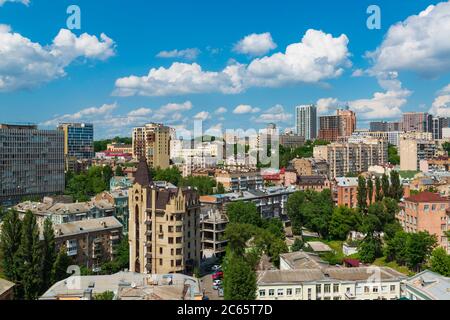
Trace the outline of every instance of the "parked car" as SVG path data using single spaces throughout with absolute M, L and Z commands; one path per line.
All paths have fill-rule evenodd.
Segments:
M 215 271 L 220 271 L 222 267 L 219 265 L 213 265 L 211 268 L 211 270 L 217 272 Z
M 211 287 L 215 290 L 218 290 L 221 286 L 222 285 L 222 281 L 219 279 L 217 279 L 213 281 L 213 286 Z
M 213 275 L 212 273 L 212 278 L 213 280 L 220 279 L 223 277 L 223 273 L 222 271 L 219 271 L 215 272 Z
M 223 297 L 224 295 L 224 291 L 223 287 L 219 287 L 218 290 L 218 295 L 219 297 Z

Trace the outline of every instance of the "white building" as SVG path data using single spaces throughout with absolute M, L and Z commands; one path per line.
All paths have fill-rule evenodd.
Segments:
M 306 140 L 311 140 L 317 138 L 317 110 L 316 106 L 312 105 L 301 105 L 296 107 L 296 133 L 301 136 L 305 137 Z

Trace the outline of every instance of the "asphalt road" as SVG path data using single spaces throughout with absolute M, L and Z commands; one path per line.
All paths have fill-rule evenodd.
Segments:
M 201 285 L 203 290 L 204 288 L 204 294 L 211 300 L 223 300 L 223 297 L 219 297 L 218 294 L 218 290 L 214 290 L 212 287 L 213 281 L 210 273 L 201 278 Z

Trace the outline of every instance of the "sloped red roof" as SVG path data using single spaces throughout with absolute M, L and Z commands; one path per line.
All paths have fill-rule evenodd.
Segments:
M 420 203 L 418 202 L 450 202 L 449 198 L 442 197 L 441 195 L 427 191 L 417 194 L 413 195 L 405 199 L 407 201 Z

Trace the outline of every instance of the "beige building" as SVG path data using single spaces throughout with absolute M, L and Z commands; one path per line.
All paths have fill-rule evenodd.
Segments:
M 258 273 L 257 287 L 257 300 L 392 300 L 399 299 L 401 295 L 401 281 L 407 277 L 391 268 L 383 267 L 355 267 L 351 268 L 331 266 L 322 260 L 315 254 L 303 252 L 294 252 L 280 255 L 280 270 L 267 270 Z
M 410 139 L 401 137 L 400 142 L 399 152 L 400 156 L 400 170 L 410 170 L 415 171 L 419 170 L 420 166 L 420 161 L 423 160 L 431 159 L 434 157 L 436 150 L 436 145 L 434 141 L 430 140 L 422 140 Z
M 313 155 L 315 159 L 321 159 L 327 161 L 329 166 L 328 177 L 332 178 L 345 176 L 348 173 L 353 173 L 355 174 L 368 171 L 368 167 L 376 165 L 381 165 L 388 162 L 388 144 L 386 140 L 382 140 L 367 138 L 364 142 L 358 143 L 334 143 L 327 145 L 314 147 Z
M 189 188 L 185 189 L 173 187 L 159 187 L 154 184 L 149 174 L 146 161 L 141 159 L 136 172 L 134 185 L 129 190 L 129 218 L 130 264 L 130 271 L 144 273 L 193 273 L 193 268 L 199 264 L 201 243 L 200 238 L 200 205 L 197 192 Z
M 171 132 L 170 128 L 161 124 L 151 123 L 141 127 L 134 128 L 132 140 L 133 158 L 138 161 L 142 158 L 146 158 L 149 166 L 153 168 L 159 167 L 165 169 L 169 167 L 170 161 L 170 148 Z
M 131 154 L 133 153 L 133 146 L 128 144 L 120 143 L 110 143 L 112 144 L 107 144 L 107 151 L 120 153 Z

